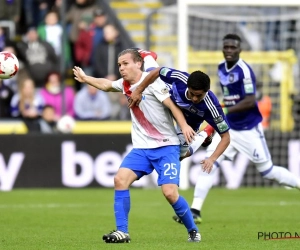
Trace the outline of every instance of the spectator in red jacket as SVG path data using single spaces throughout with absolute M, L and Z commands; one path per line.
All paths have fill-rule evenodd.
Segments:
M 77 62 L 80 62 L 81 67 L 88 73 L 93 75 L 92 69 L 92 65 L 94 64 L 96 59 L 95 56 L 97 46 L 103 41 L 103 28 L 107 21 L 107 17 L 105 13 L 100 9 L 96 9 L 94 12 L 94 17 L 93 22 L 89 25 L 87 20 L 83 19 L 79 24 L 80 32 L 77 40 L 75 43 L 75 58 Z

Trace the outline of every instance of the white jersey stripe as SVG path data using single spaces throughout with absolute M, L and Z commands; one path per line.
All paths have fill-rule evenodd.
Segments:
M 242 60 L 240 60 L 239 59 L 238 64 L 242 70 L 244 75 L 244 78 L 249 78 L 249 79 L 251 78 L 251 74 L 249 69 L 245 62 Z
M 205 102 L 208 108 L 212 114 L 213 117 L 216 118 L 220 115 L 219 114 L 218 111 L 216 107 L 213 103 L 209 96 L 210 95 L 206 95 L 205 99 L 204 97 L 204 102 Z
M 185 83 L 187 83 L 188 76 L 185 75 L 179 72 L 172 72 L 171 75 L 171 77 L 177 78 L 184 82 Z

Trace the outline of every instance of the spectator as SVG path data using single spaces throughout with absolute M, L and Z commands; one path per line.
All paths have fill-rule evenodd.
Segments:
M 70 8 L 66 14 L 65 20 L 69 25 L 69 37 L 72 47 L 74 45 L 78 38 L 79 30 L 79 24 L 83 19 L 88 20 L 88 24 L 92 23 L 93 16 L 93 12 L 97 7 L 95 4 L 95 0 L 77 0 L 72 4 Z M 75 64 L 77 63 L 76 61 Z
M 0 1 L 0 20 L 9 20 L 15 23 L 16 24 L 18 24 L 20 20 L 21 10 L 21 0 L 4 0 Z
M 53 11 L 57 13 L 59 17 L 60 21 L 61 19 L 60 14 L 62 6 L 63 1 L 64 1 L 66 10 L 67 11 L 69 10 L 71 6 L 74 2 L 74 0 L 54 0 L 54 3 L 51 8 L 50 11 Z
M 26 35 L 25 41 L 21 42 L 17 45 L 19 50 L 19 56 L 21 60 L 23 60 L 31 78 L 33 79 L 35 83 L 37 88 L 43 87 L 47 77 L 49 73 L 57 70 L 59 66 L 58 59 L 52 46 L 52 45 L 45 41 L 41 41 L 38 36 L 37 32 L 35 28 L 30 28 Z
M 38 120 L 41 114 L 44 105 L 44 101 L 41 95 L 37 92 L 35 88 L 34 83 L 31 79 L 25 79 L 20 85 L 18 93 L 14 95 L 11 101 L 11 113 L 12 117 L 22 118 L 24 122 L 27 127 L 29 132 L 39 131 Z
M 55 3 L 55 0 L 23 0 L 22 3 L 23 14 L 22 18 L 24 19 L 24 23 L 27 28 L 30 27 L 38 27 L 38 26 L 44 19 L 46 15 L 46 13 L 52 9 Z
M 110 118 L 111 112 L 111 104 L 107 93 L 100 91 L 94 87 L 90 85 L 86 85 L 77 93 L 75 98 L 74 105 L 76 116 L 77 119 L 82 120 L 106 120 Z
M 42 112 L 42 116 L 39 121 L 39 126 L 41 134 L 42 133 L 50 134 L 59 132 L 57 128 L 57 124 L 55 116 L 55 112 L 54 108 L 50 105 L 45 105 Z
M 120 39 L 118 30 L 111 24 L 107 24 L 104 28 L 104 39 L 97 47 L 95 56 L 96 58 L 94 65 L 94 69 L 93 71 L 95 76 L 101 78 L 106 78 L 112 81 L 119 79 L 121 77 L 119 72 L 117 60 L 118 56 L 121 51 L 125 49 L 122 44 Z M 110 119 L 116 120 L 121 119 L 121 120 L 125 119 L 128 113 L 125 109 L 127 104 L 123 105 L 128 101 L 123 99 L 125 98 L 120 95 L 110 92 L 108 93 L 111 102 L 113 106 L 113 111 Z M 124 114 L 120 114 L 123 112 L 124 110 Z M 122 115 L 126 114 L 125 117 Z M 123 100 L 123 103 L 120 101 Z
M 59 22 L 59 18 L 57 13 L 53 11 L 51 11 L 46 15 L 44 24 L 40 24 L 37 31 L 38 31 L 39 38 L 44 41 L 46 41 L 51 44 L 54 49 L 56 54 L 58 57 L 61 55 L 62 49 L 62 42 L 61 44 L 63 31 L 61 24 L 60 26 Z M 70 48 L 68 43 L 64 43 L 64 54 L 66 62 L 69 66 L 70 62 Z
M 88 20 L 84 19 L 79 23 L 79 29 L 80 29 L 79 33 L 78 38 L 75 43 L 74 46 L 75 61 L 79 63 L 84 70 L 90 74 L 95 74 L 93 70 L 93 66 L 97 60 L 97 56 L 95 55 L 97 47 L 103 40 L 103 28 L 107 21 L 107 18 L 104 12 L 100 9 L 96 9 L 93 14 L 94 16 L 93 22 L 89 25 Z M 77 84 L 77 89 L 80 89 L 81 85 Z
M 122 95 L 118 96 L 121 98 L 119 98 L 119 102 L 120 108 L 116 118 L 118 119 L 116 120 L 131 120 L 130 111 L 130 109 L 128 107 L 128 101 L 126 96 L 122 94 Z
M 0 26 L 0 51 L 3 51 L 6 44 L 6 37 L 4 29 Z
M 0 118 L 7 118 L 11 117 L 10 112 L 10 103 L 12 98 L 14 94 L 12 90 L 7 86 L 4 84 L 2 79 L 0 79 Z
M 56 72 L 51 72 L 47 78 L 47 82 L 45 86 L 42 88 L 40 92 L 45 101 L 45 104 L 53 106 L 55 113 L 56 120 L 57 120 L 62 116 L 64 112 L 63 107 L 64 107 L 66 114 L 70 116 L 74 117 L 74 107 L 73 109 L 74 102 L 74 98 L 75 94 L 73 88 L 69 86 L 66 86 L 63 90 L 62 88 L 60 74 Z M 64 103 L 63 104 L 63 99 L 66 102 Z M 64 98 L 63 97 L 64 94 Z
M 262 121 L 263 129 L 265 130 L 269 129 L 270 125 L 270 121 L 272 109 L 272 102 L 270 96 L 266 95 L 263 94 L 262 89 L 262 83 L 258 81 L 257 86 L 256 94 L 256 98 L 258 105 L 258 107 L 263 119 Z
M 104 38 L 102 42 L 98 44 L 95 53 L 94 69 L 93 72 L 96 77 L 108 78 L 108 79 L 113 81 L 120 78 L 119 67 L 118 69 L 117 59 L 120 52 L 125 49 L 123 45 L 119 36 L 119 32 L 115 26 L 111 24 L 108 24 L 104 27 L 103 32 Z

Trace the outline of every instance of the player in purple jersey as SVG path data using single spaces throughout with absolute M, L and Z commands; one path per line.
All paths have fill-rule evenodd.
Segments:
M 215 131 L 215 130 L 211 125 L 207 124 L 201 131 L 197 131 L 198 136 L 194 137 L 194 138 L 193 142 L 189 145 L 186 143 L 185 139 L 182 134 L 180 129 L 177 126 L 176 128 L 181 145 L 180 148 L 180 160 L 181 160 L 192 155 L 200 146 L 205 147 L 206 147 L 211 144 L 213 135 L 214 135 Z M 142 49 L 137 48 L 133 48 L 136 49 L 144 59 L 144 69 L 147 73 L 154 69 L 159 67 L 158 63 L 156 62 L 157 58 L 157 54 L 155 52 L 151 51 L 147 51 Z M 202 73 L 203 81 L 210 81 L 209 77 L 205 76 L 207 75 Z
M 162 79 L 166 84 L 166 91 L 169 91 L 172 100 L 182 111 L 189 125 L 197 132 L 203 121 L 205 121 L 213 127 L 221 137 L 221 139 L 217 147 L 211 156 L 201 161 L 203 170 L 209 173 L 213 166 L 213 164 L 224 151 L 229 144 L 230 138 L 228 131 L 229 127 L 221 106 L 217 98 L 211 90 L 210 92 L 210 78 L 204 73 L 200 71 L 195 71 L 190 76 L 187 72 L 183 72 L 167 67 L 157 67 L 151 71 L 147 77 L 143 81 L 133 92 L 129 100 L 129 107 L 133 107 L 135 105 L 140 105 L 147 96 L 143 93 L 144 89 L 152 83 L 158 78 Z M 200 144 L 193 146 L 193 142 L 190 146 L 190 154 L 202 145 Z
M 223 39 L 223 53 L 225 60 L 218 65 L 218 74 L 224 98 L 224 109 L 228 121 L 231 128 L 229 132 L 231 140 L 228 147 L 218 159 L 210 174 L 205 173 L 201 173 L 198 178 L 195 188 L 193 201 L 191 208 L 194 217 L 198 222 L 202 221 L 200 212 L 205 199 L 213 183 L 215 176 L 217 165 L 226 158 L 232 160 L 239 151 L 255 164 L 256 168 L 263 178 L 277 181 L 279 184 L 300 189 L 300 180 L 285 168 L 280 166 L 275 166 L 272 161 L 264 135 L 262 124 L 262 117 L 258 109 L 256 98 L 256 80 L 255 75 L 251 67 L 244 61 L 240 58 L 241 48 L 241 38 L 235 34 L 228 34 Z M 219 139 L 216 134 L 213 139 L 212 144 L 208 146 L 207 151 L 208 156 L 214 151 Z M 181 222 L 179 218 L 176 222 Z

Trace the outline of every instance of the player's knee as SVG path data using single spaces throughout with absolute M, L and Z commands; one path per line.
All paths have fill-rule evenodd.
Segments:
M 176 184 L 167 184 L 162 186 L 162 191 L 165 197 L 168 201 L 170 204 L 174 204 L 178 199 L 179 195 L 178 192 L 178 188 Z
M 114 178 L 114 185 L 116 189 L 128 189 L 131 184 L 129 181 L 129 179 L 125 176 L 121 174 L 117 174 Z
M 114 177 L 114 184 L 115 188 L 119 189 L 124 187 L 124 185 L 125 183 L 123 178 L 121 177 L 123 176 L 117 175 Z

